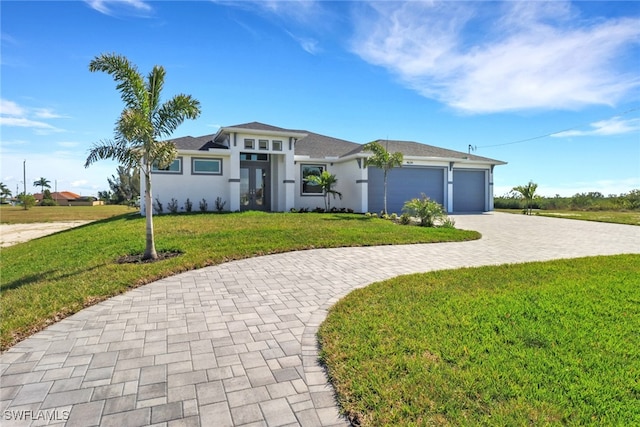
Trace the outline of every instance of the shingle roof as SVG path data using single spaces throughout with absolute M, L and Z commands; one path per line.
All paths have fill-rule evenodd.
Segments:
M 258 122 L 250 122 L 232 126 L 226 126 L 222 129 L 229 129 L 234 128 L 261 131 L 291 133 L 305 135 L 297 140 L 295 147 L 295 154 L 320 159 L 330 157 L 338 158 L 361 153 L 364 145 L 303 130 L 287 129 Z M 497 160 L 463 152 L 438 147 L 411 141 L 389 140 L 377 140 L 390 152 L 400 152 L 407 157 L 425 157 L 468 160 L 486 162 L 494 164 L 503 164 L 504 162 Z M 212 134 L 194 138 L 189 136 L 172 140 L 178 149 L 189 150 L 207 150 L 211 148 L 229 148 L 224 145 L 215 142 L 214 138 L 219 134 Z
M 390 152 L 400 152 L 405 156 L 414 157 L 423 157 L 446 158 L 471 160 L 495 163 L 503 163 L 503 162 L 493 159 L 448 149 L 411 141 L 387 140 L 376 140 L 381 144 Z M 355 154 L 363 151 L 363 146 L 361 145 L 348 154 Z
M 177 149 L 188 150 L 201 150 L 205 151 L 211 148 L 220 148 L 224 149 L 229 148 L 223 145 L 217 143 L 213 141 L 215 134 L 212 134 L 199 137 L 195 137 L 188 136 L 174 139 L 169 141 L 174 143 Z
M 360 144 L 310 132 L 309 131 L 307 136 L 298 140 L 295 146 L 295 155 L 307 155 L 312 158 L 341 157 L 360 147 Z
M 282 128 L 254 121 L 248 123 L 230 126 L 225 126 L 225 128 L 238 128 L 242 129 L 261 130 L 281 132 L 303 132 L 300 131 Z

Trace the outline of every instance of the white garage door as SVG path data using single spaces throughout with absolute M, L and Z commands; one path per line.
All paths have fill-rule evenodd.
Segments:
M 473 170 L 453 169 L 453 212 L 482 212 L 487 210 L 486 203 L 486 193 L 485 179 L 486 171 L 480 170 Z
M 403 205 L 407 201 L 425 194 L 430 198 L 445 206 L 445 168 L 419 167 L 406 167 L 396 168 L 389 171 L 387 181 L 388 188 L 387 193 L 387 205 L 389 213 L 401 214 Z M 368 177 L 368 200 L 370 212 L 379 212 L 383 210 L 383 181 L 383 170 L 369 166 Z

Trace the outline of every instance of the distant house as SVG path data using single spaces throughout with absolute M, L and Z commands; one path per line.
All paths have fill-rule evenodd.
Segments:
M 166 206 L 174 198 L 183 210 L 187 198 L 191 201 L 194 210 L 198 210 L 199 201 L 206 200 L 209 211 L 215 209 L 214 202 L 217 197 L 226 202 L 225 209 L 233 211 L 244 210 L 286 211 L 292 209 L 324 207 L 320 188 L 307 180 L 307 176 L 319 174 L 326 170 L 336 175 L 338 182 L 336 188 L 344 197 L 331 205 L 360 212 L 379 212 L 383 207 L 383 171 L 373 167 L 365 167 L 365 160 L 371 153 L 363 152 L 361 144 L 302 130 L 287 129 L 255 122 L 221 128 L 216 134 L 197 137 L 188 136 L 171 140 L 179 151 L 176 160 L 167 168 L 152 167 L 154 200 Z M 424 194 L 442 204 L 448 212 L 480 212 L 493 210 L 493 168 L 506 162 L 410 141 L 380 141 L 390 152 L 402 152 L 404 156 L 403 166 L 390 171 L 388 177 L 388 211 L 400 213 L 404 202 Z M 143 175 L 140 187 L 145 188 Z M 144 213 L 146 208 L 143 203 L 140 210 Z
M 65 206 L 87 206 L 100 205 L 104 202 L 95 200 L 95 198 L 91 197 L 81 196 L 75 193 L 67 191 L 63 191 L 61 192 L 52 192 L 51 195 L 52 199 L 56 201 L 58 205 Z M 38 204 L 42 201 L 43 197 L 43 193 L 35 193 L 34 196 Z

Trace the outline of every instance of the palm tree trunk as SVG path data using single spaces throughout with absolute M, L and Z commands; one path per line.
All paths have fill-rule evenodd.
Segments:
M 384 205 L 384 213 L 386 216 L 387 212 L 387 171 L 385 168 L 384 173 L 384 201 L 383 199 Z
M 153 217 L 152 192 L 150 175 L 150 165 L 145 163 L 144 167 L 145 179 L 145 210 L 146 226 L 146 246 L 143 258 L 144 260 L 151 259 L 157 259 L 158 257 L 155 247 L 154 236 Z

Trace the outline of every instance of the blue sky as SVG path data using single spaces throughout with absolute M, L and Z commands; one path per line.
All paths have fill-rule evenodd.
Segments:
M 214 134 L 218 127 L 257 121 L 281 127 L 303 129 L 361 143 L 381 138 L 411 140 L 461 151 L 476 147 L 475 154 L 509 162 L 495 169 L 495 195 L 502 195 L 514 186 L 536 181 L 539 194 L 568 196 L 587 191 L 619 194 L 640 187 L 640 2 L 449 1 L 445 2 L 321 1 L 200 1 L 192 2 L 91 0 L 62 2 L 4 1 L 0 2 L 1 28 L 1 181 L 13 191 L 22 190 L 23 163 L 26 159 L 27 192 L 38 192 L 32 182 L 43 176 L 62 189 L 89 196 L 108 188 L 107 178 L 115 173 L 116 164 L 103 160 L 86 169 L 83 165 L 91 144 L 112 137 L 114 124 L 123 107 L 110 75 L 88 72 L 89 61 L 103 52 L 124 54 L 145 74 L 157 63 L 167 70 L 164 94 L 189 93 L 202 103 L 202 117 L 184 123 L 173 136 Z

